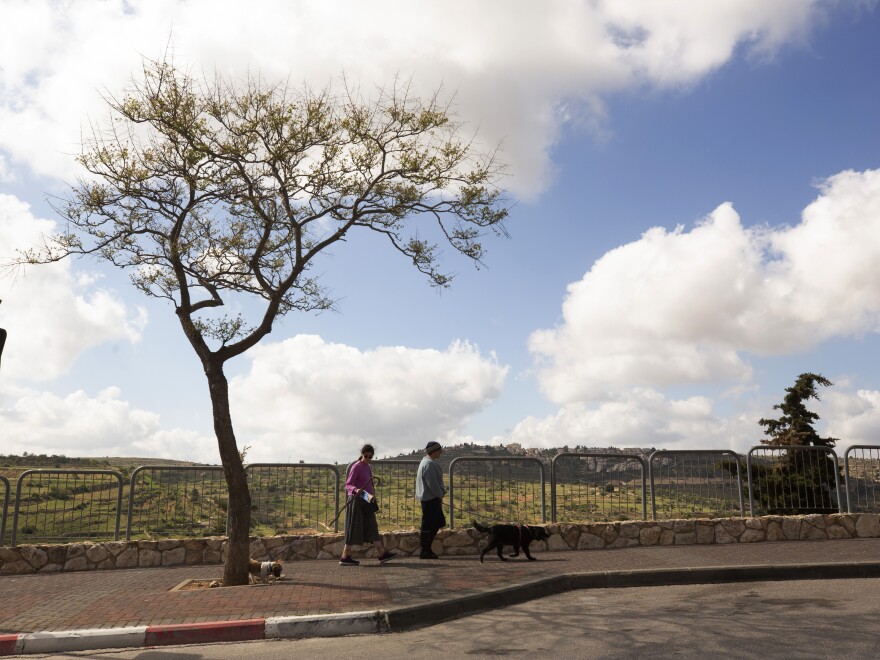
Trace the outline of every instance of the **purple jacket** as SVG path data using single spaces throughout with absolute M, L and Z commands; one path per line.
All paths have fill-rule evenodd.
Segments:
M 374 494 L 374 486 L 371 480 L 372 476 L 372 472 L 370 466 L 364 461 L 358 460 L 351 468 L 345 484 L 345 489 L 349 496 L 354 496 L 354 489 L 362 489 L 371 494 Z

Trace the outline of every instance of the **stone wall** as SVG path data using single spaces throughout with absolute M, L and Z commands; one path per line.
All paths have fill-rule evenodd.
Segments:
M 574 524 L 548 524 L 549 540 L 532 545 L 535 550 L 589 550 L 641 546 L 739 543 L 880 537 L 880 515 L 866 513 L 747 518 L 644 521 Z M 222 563 L 225 557 L 225 537 L 199 539 L 34 545 L 0 547 L 0 574 L 17 574 Z M 251 539 L 251 556 L 257 560 L 274 559 L 293 561 L 303 559 L 337 559 L 343 546 L 342 534 L 279 536 Z M 434 551 L 442 555 L 477 555 L 487 536 L 471 528 L 452 530 L 441 530 L 434 542 Z M 418 531 L 396 531 L 382 535 L 386 546 L 401 555 L 416 555 L 419 550 Z M 373 546 L 363 546 L 355 550 L 354 557 L 376 556 Z

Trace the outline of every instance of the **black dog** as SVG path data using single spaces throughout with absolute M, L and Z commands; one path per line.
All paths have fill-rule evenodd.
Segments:
M 529 561 L 536 559 L 529 553 L 529 544 L 533 541 L 541 541 L 549 538 L 549 534 L 544 527 L 529 525 L 498 524 L 488 527 L 482 525 L 473 520 L 473 527 L 484 533 L 488 532 L 489 536 L 485 548 L 481 551 L 480 560 L 482 564 L 484 555 L 493 548 L 497 548 L 498 557 L 504 561 L 508 561 L 503 555 L 503 546 L 508 545 L 512 546 L 514 551 L 509 557 L 518 557 L 521 547 Z

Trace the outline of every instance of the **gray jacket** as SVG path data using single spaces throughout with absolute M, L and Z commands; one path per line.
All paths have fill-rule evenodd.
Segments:
M 421 461 L 418 470 L 415 487 L 416 491 L 416 498 L 421 501 L 425 501 L 442 497 L 446 494 L 446 489 L 443 482 L 443 474 L 439 465 L 430 456 L 425 456 Z

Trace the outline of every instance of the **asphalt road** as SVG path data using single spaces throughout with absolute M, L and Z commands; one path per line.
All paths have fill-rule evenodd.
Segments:
M 181 660 L 258 658 L 262 660 L 301 658 L 471 658 L 531 655 L 552 658 L 710 658 L 880 658 L 880 579 L 858 580 L 826 580 L 588 590 L 571 592 L 402 633 L 326 639 L 283 640 L 139 650 L 72 654 L 82 657 Z

